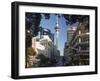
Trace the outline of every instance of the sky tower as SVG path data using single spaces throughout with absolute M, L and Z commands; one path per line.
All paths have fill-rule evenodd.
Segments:
M 59 32 L 60 28 L 58 22 L 59 24 L 59 15 L 56 15 L 56 25 L 55 29 L 56 35 L 56 46 L 58 50 L 58 42 Z

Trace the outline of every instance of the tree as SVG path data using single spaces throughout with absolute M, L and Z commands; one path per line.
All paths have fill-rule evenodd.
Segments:
M 35 49 L 31 48 L 27 48 L 26 52 L 27 50 L 26 57 L 26 67 L 33 67 L 33 64 L 35 59 L 34 58 L 36 54 L 36 53 Z
M 45 19 L 49 19 L 50 18 L 50 14 L 44 13 L 46 14 L 43 14 L 45 18 Z
M 50 15 L 48 14 L 34 13 L 26 13 L 25 16 L 26 32 L 26 48 L 31 47 L 32 43 L 32 37 L 33 37 L 37 36 L 39 31 L 41 30 L 40 26 L 40 22 L 42 18 L 42 14 L 45 18 L 45 19 L 49 19 L 50 17 Z
M 34 49 L 30 47 L 31 48 L 27 48 L 27 55 L 34 56 L 36 55 L 36 53 L 35 49 Z
M 26 23 L 26 29 L 32 31 L 32 35 L 34 36 L 38 35 L 40 22 L 41 20 L 41 14 L 39 13 L 26 13 L 26 21 L 25 19 Z
M 89 17 L 86 15 L 76 15 L 70 14 L 72 15 L 67 14 L 63 14 L 63 15 L 66 20 L 66 24 L 70 24 L 70 25 L 76 22 L 79 22 L 80 23 L 84 21 L 84 18 Z

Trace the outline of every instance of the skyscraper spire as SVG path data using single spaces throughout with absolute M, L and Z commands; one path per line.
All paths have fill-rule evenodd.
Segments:
M 56 46 L 58 49 L 58 40 L 60 27 L 59 26 L 59 18 L 57 14 L 56 17 L 56 25 L 55 29 L 56 35 Z

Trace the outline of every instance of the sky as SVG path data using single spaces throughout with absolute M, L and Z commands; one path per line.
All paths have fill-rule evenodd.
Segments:
M 60 50 L 60 55 L 63 56 L 64 49 L 64 45 L 67 40 L 67 30 L 68 26 L 66 24 L 66 20 L 62 17 L 60 17 L 59 20 L 59 26 L 60 28 L 58 42 L 58 50 Z M 52 33 L 54 33 L 54 44 L 56 40 L 55 25 L 56 27 L 56 16 L 53 14 L 51 14 L 50 17 L 50 19 L 45 19 L 43 16 L 40 23 L 40 26 L 44 27 L 42 28 L 47 28 L 51 30 Z

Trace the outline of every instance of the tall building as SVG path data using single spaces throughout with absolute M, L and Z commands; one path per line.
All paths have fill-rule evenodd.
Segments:
M 73 26 L 72 26 L 68 28 L 67 33 L 67 42 L 68 44 L 71 40 L 75 31 L 76 31 L 77 27 Z
M 56 34 L 56 46 L 58 50 L 58 42 L 59 32 L 60 28 L 58 22 L 59 24 L 59 16 L 57 15 L 55 16 L 57 17 L 55 30 Z
M 54 41 L 54 34 L 50 32 L 52 31 L 48 30 L 50 29 L 44 28 L 41 27 L 40 30 L 40 37 L 41 39 L 44 35 L 48 35 L 49 37 L 52 41 L 53 43 Z
M 46 57 L 50 59 L 58 61 L 59 57 L 60 57 L 60 53 L 56 46 L 55 44 L 54 46 L 54 34 L 52 33 L 51 32 L 49 29 L 45 28 L 41 28 L 40 31 L 39 35 L 40 33 L 40 35 L 36 37 L 33 37 L 32 40 L 32 47 L 36 49 L 37 54 L 42 54 Z
M 89 17 L 87 16 L 83 18 L 83 22 L 81 22 L 79 28 L 78 26 L 77 30 L 74 35 L 73 38 L 70 43 L 72 50 L 73 48 L 72 62 L 73 65 L 89 65 L 89 34 L 90 36 L 89 31 Z
M 74 34 L 77 29 L 78 28 L 74 25 L 73 25 L 69 26 L 69 27 L 67 31 L 67 42 L 65 42 L 64 51 L 65 64 L 64 62 L 65 65 L 70 65 L 71 57 L 70 50 L 71 52 L 70 46 L 69 48 L 69 43 L 72 39 Z
M 40 44 L 44 46 L 45 47 L 43 55 L 44 54 L 47 58 L 51 58 L 52 48 L 52 42 L 48 35 L 44 35 L 42 39 L 40 39 Z
M 64 51 L 66 57 L 66 54 L 69 55 L 70 58 L 69 65 L 88 65 L 89 63 L 89 17 L 87 16 L 83 16 L 85 17 L 82 17 L 81 21 L 75 32 L 73 34 L 70 40 L 68 40 L 68 41 L 67 47 L 65 47 L 65 53 Z

